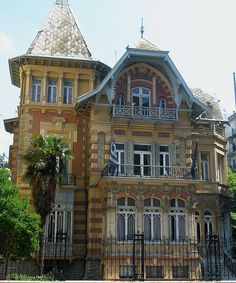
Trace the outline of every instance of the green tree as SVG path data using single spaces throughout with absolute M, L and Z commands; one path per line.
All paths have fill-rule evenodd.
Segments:
M 20 198 L 17 188 L 12 184 L 10 172 L 8 169 L 0 169 L 0 254 L 3 259 L 4 265 L 4 277 L 6 277 L 8 270 L 8 266 L 9 260 L 20 260 L 32 257 L 33 254 L 38 250 L 39 246 L 40 220 L 39 216 L 34 212 L 30 211 L 28 200 Z
M 72 153 L 66 142 L 62 137 L 51 135 L 44 137 L 41 134 L 33 137 L 29 148 L 22 157 L 26 164 L 26 169 L 24 174 L 24 178 L 29 180 L 32 194 L 32 199 L 36 212 L 40 215 L 42 232 L 40 234 L 39 266 L 39 271 L 40 275 L 43 274 L 44 267 L 45 245 L 45 228 L 47 215 L 52 211 L 52 208 L 55 201 L 55 197 L 57 186 L 61 182 L 64 169 L 64 161 L 72 158 Z
M 234 240 L 236 240 L 236 175 L 229 167 L 228 170 L 228 180 L 229 192 L 232 199 L 230 211 L 232 223 L 232 235 Z

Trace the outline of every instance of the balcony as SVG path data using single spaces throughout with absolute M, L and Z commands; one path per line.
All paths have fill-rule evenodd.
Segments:
M 134 118 L 132 119 L 151 120 L 161 120 L 176 121 L 178 118 L 178 114 L 176 109 L 163 108 L 153 107 L 132 106 L 124 105 L 115 105 L 114 103 L 113 108 L 113 117 L 118 118 L 122 118 L 129 119 Z
M 179 179 L 193 179 L 191 173 L 191 167 L 173 166 L 161 166 L 141 165 L 137 165 L 119 164 L 113 171 L 109 170 L 108 165 L 105 167 L 102 173 L 102 176 L 124 177 L 139 178 L 163 178 L 176 180 Z M 199 179 L 197 177 L 197 175 L 195 179 Z
M 217 135 L 223 138 L 225 138 L 225 127 L 221 125 L 215 124 L 212 126 L 209 124 L 195 124 L 193 127 L 195 132 L 196 132 L 203 135 Z

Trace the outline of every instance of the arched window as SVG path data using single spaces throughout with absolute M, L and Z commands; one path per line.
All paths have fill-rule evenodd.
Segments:
M 115 104 L 119 106 L 126 104 L 125 103 L 124 104 L 125 100 L 123 95 L 116 95 L 115 100 Z
M 146 198 L 144 201 L 144 211 L 143 215 L 144 219 L 144 239 L 147 241 L 156 241 L 161 240 L 161 215 L 160 200 L 155 198 Z
M 207 212 L 204 212 L 204 227 L 205 237 L 210 236 L 208 235 L 212 235 L 212 215 L 209 211 L 205 211 Z
M 118 241 L 124 241 L 131 240 L 135 232 L 135 216 L 136 212 L 135 205 L 135 201 L 133 198 L 127 197 L 123 197 L 118 199 L 117 200 L 117 237 Z
M 171 199 L 169 202 L 170 207 L 168 215 L 169 221 L 169 234 L 170 240 L 175 241 L 184 241 L 186 238 L 186 218 L 185 201 L 184 201 L 180 199 Z
M 162 109 L 166 109 L 166 100 L 162 97 L 161 96 L 158 100 L 158 107 L 160 107 Z
M 196 229 L 195 234 L 197 236 L 195 236 L 198 242 L 199 240 L 200 242 L 201 233 L 200 226 L 201 218 L 199 212 L 196 211 L 195 214 L 195 221 L 196 227 L 195 225 Z
M 134 106 L 145 107 L 150 107 L 150 90 L 148 88 L 142 87 L 136 87 L 132 89 L 132 93 L 133 101 Z

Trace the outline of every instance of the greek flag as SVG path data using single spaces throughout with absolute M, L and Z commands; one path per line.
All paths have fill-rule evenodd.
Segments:
M 197 162 L 197 154 L 198 146 L 198 142 L 197 140 L 195 144 L 195 148 L 194 152 L 192 156 L 192 162 L 191 171 L 192 179 L 195 179 L 196 178 Z
M 117 154 L 116 145 L 113 139 L 111 142 L 110 155 L 108 169 L 109 167 L 109 173 L 113 174 L 111 175 L 118 174 L 118 158 Z

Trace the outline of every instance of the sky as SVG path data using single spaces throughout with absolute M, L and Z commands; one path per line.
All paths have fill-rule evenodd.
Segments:
M 233 72 L 236 72 L 236 19 L 235 15 L 236 7 L 236 0 L 117 0 L 69 0 L 70 7 L 82 32 L 93 57 L 113 67 L 118 59 L 122 56 L 127 46 L 133 47 L 140 38 L 141 17 L 144 23 L 144 38 L 156 45 L 159 49 L 168 51 L 171 58 L 190 88 L 200 88 L 220 100 L 220 104 L 224 116 L 232 114 L 235 109 L 233 79 Z M 20 90 L 11 84 L 8 63 L 8 59 L 25 54 L 31 43 L 45 21 L 56 0 L 10 0 L 1 2 L 0 20 L 0 154 L 4 152 L 8 156 L 8 148 L 12 141 L 12 135 L 5 132 L 3 120 L 15 117 L 20 94 Z

